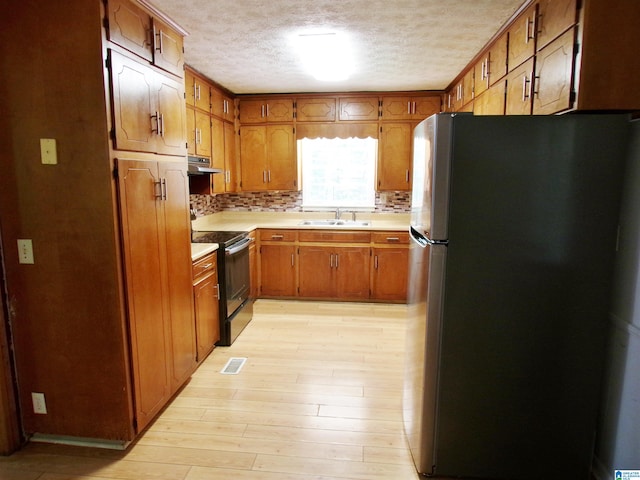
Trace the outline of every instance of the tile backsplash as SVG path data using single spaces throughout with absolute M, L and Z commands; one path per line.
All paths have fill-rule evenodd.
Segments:
M 281 212 L 285 211 L 294 212 L 302 212 L 302 193 L 295 191 L 287 191 L 285 192 L 247 192 L 207 195 L 190 195 L 190 208 L 196 209 L 198 216 L 216 213 L 223 211 L 232 211 Z M 376 192 L 375 207 L 374 213 L 409 213 L 411 192 L 397 191 L 395 192 Z

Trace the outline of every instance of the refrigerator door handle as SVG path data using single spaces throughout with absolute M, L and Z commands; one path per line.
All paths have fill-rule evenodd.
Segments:
M 412 226 L 409 228 L 410 238 L 422 248 L 426 248 L 427 246 L 440 245 L 447 245 L 449 241 L 443 240 L 432 240 L 427 236 L 419 232 Z

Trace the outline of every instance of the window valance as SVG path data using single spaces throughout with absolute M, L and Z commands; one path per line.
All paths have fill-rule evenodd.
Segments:
M 327 124 L 302 124 L 298 123 L 296 127 L 296 135 L 298 139 L 305 138 L 371 138 L 378 139 L 378 123 L 349 124 L 345 123 Z

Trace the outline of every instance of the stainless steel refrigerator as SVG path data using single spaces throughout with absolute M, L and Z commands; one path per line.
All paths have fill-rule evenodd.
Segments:
M 406 435 L 417 470 L 425 475 L 519 480 L 588 479 L 594 441 L 613 263 L 616 249 L 619 203 L 630 117 L 623 115 L 573 115 L 534 117 L 482 117 L 469 114 L 437 114 L 420 123 L 414 130 L 414 149 L 408 322 L 403 414 Z

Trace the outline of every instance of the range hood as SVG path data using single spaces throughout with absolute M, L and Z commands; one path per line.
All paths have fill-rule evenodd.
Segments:
M 209 175 L 219 173 L 223 173 L 223 170 L 218 168 L 211 168 L 210 161 L 207 157 L 188 156 L 188 169 L 187 171 L 188 175 Z

